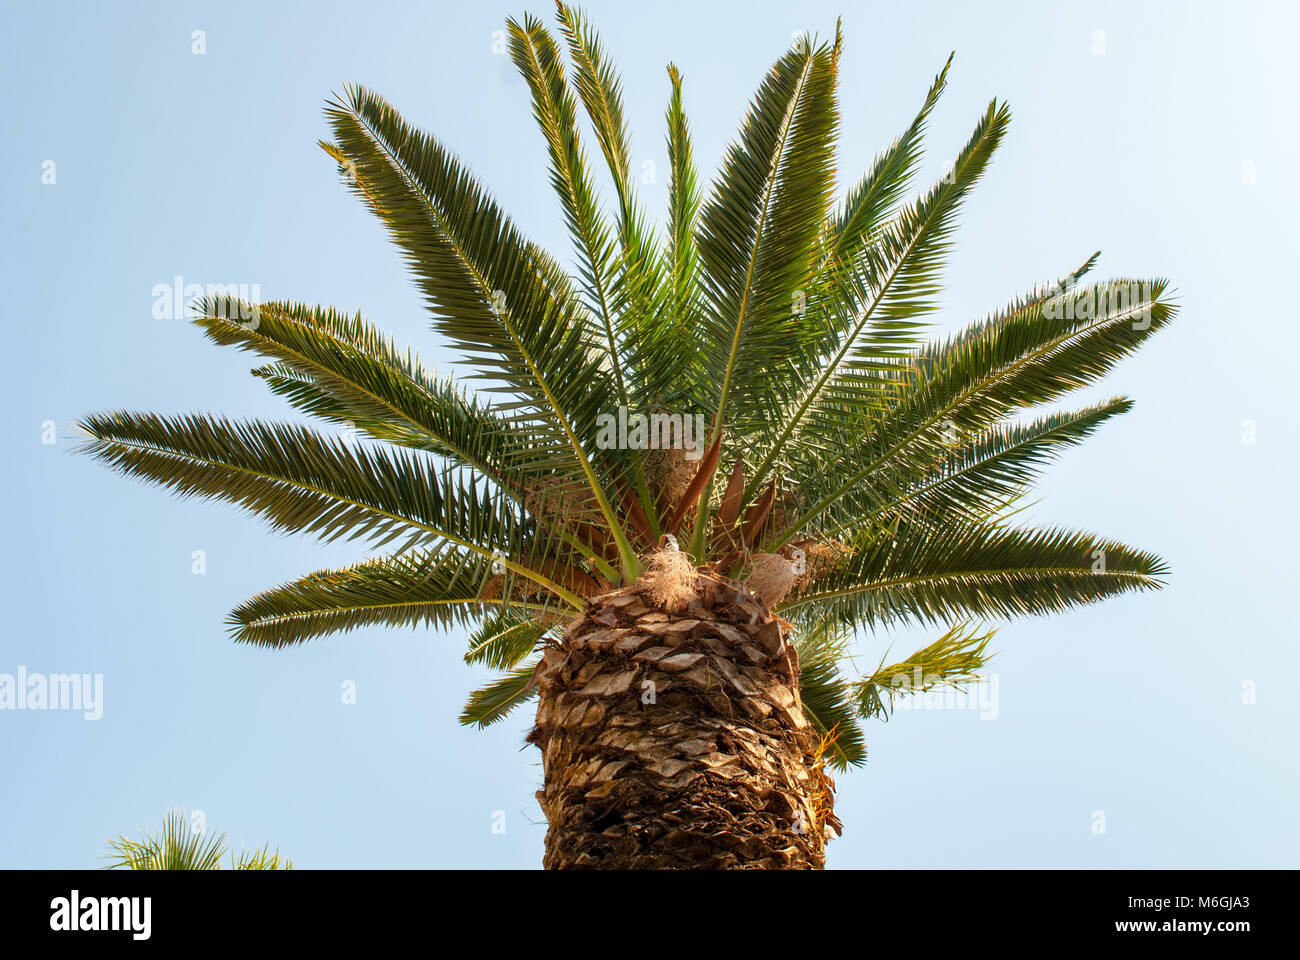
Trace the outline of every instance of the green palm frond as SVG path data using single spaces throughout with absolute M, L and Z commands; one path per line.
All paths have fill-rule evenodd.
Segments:
M 596 444 L 596 418 L 609 407 L 609 376 L 598 356 L 599 344 L 588 335 L 589 326 L 553 259 L 522 239 L 483 189 L 436 140 L 409 128 L 386 102 L 361 88 L 350 88 L 346 100 L 335 100 L 327 110 L 337 140 L 325 148 L 346 164 L 357 190 L 389 227 L 415 273 L 435 315 L 435 326 L 454 344 L 468 351 L 467 361 L 488 372 L 518 398 L 511 406 L 529 418 L 529 423 L 570 452 L 560 481 L 587 486 L 616 542 L 624 571 L 633 576 L 639 568 L 622 519 L 611 506 L 606 487 L 628 478 L 626 471 L 603 472 Z
M 954 55 L 950 55 L 942 70 L 936 77 L 919 112 L 905 131 L 879 156 L 857 184 L 849 190 L 841 208 L 828 224 L 828 239 L 822 259 L 823 269 L 854 260 L 864 244 L 871 242 L 887 215 L 899 200 L 911 182 L 922 156 L 922 140 L 926 124 L 945 87 Z
M 841 675 L 840 663 L 846 655 L 849 635 L 847 631 L 837 631 L 826 621 L 804 623 L 795 641 L 800 663 L 800 694 L 804 712 L 820 736 L 827 738 L 826 756 L 832 767 L 841 770 L 864 764 L 867 756 L 865 737 L 858 721 L 852 688 Z
M 238 641 L 273 647 L 290 646 L 321 635 L 379 625 L 395 627 L 466 627 L 478 619 L 486 608 L 508 608 L 532 612 L 534 616 L 569 614 L 574 608 L 557 594 L 539 588 L 519 575 L 501 575 L 500 591 L 487 591 L 495 565 L 505 566 L 499 560 L 445 545 L 429 551 L 414 551 L 401 556 L 373 559 L 342 569 L 320 571 L 256 595 L 231 612 L 227 622 L 233 637 Z
M 1166 297 L 1169 287 L 1167 280 L 1118 279 L 1056 292 L 1050 287 L 1047 296 L 1031 297 L 948 340 L 922 349 L 916 360 L 917 373 L 930 395 L 948 403 L 939 412 L 963 418 L 988 415 L 987 410 L 1007 411 L 1054 401 L 1069 391 L 1093 384 L 1173 319 L 1177 306 Z
M 500 607 L 484 618 L 475 630 L 470 634 L 469 647 L 464 659 L 469 664 L 482 663 L 496 669 L 511 669 L 534 650 L 548 630 L 548 624 L 538 616 L 536 612 L 527 608 L 506 605 Z
M 441 333 L 467 353 L 466 362 L 476 369 L 494 373 L 504 388 L 530 398 L 538 410 L 550 409 L 537 384 L 527 337 L 543 325 L 568 322 L 563 305 L 571 299 L 569 282 L 551 257 L 524 238 L 484 189 L 439 141 L 408 126 L 389 103 L 362 87 L 351 87 L 327 105 L 326 113 L 336 140 L 321 145 L 343 165 L 349 184 L 388 227 L 416 277 Z
M 381 440 L 440 455 L 455 465 L 470 468 L 489 481 L 520 509 L 526 509 L 528 486 L 563 474 L 570 461 L 570 450 L 530 427 L 528 420 L 498 414 L 453 380 L 429 375 L 411 351 L 399 351 L 389 339 L 358 315 L 348 316 L 326 308 L 276 303 L 254 305 L 214 300 L 200 302 L 195 322 L 215 342 L 262 354 L 278 361 L 253 370 L 273 390 L 302 411 Z M 541 518 L 571 547 L 590 556 L 569 526 L 572 516 L 556 514 Z M 234 319 L 256 313 L 256 325 Z
M 1055 529 L 1016 529 L 993 525 L 929 524 L 903 520 L 865 532 L 853 556 L 804 592 L 796 593 L 777 608 L 785 615 L 822 616 L 847 626 L 902 622 L 934 623 L 972 617 L 987 619 L 1056 612 L 1121 593 L 1157 588 L 1168 569 L 1158 557 L 1097 536 Z
M 669 169 L 669 206 L 665 245 L 659 274 L 660 294 L 629 318 L 628 363 L 637 370 L 635 401 L 643 408 L 662 406 L 675 411 L 699 406 L 698 377 L 691 372 L 697 364 L 701 299 L 699 288 L 700 264 L 695 236 L 701 198 L 689 126 L 683 106 L 681 73 L 670 63 L 671 96 L 666 114 Z
M 529 663 L 503 675 L 488 685 L 474 692 L 466 704 L 458 720 L 464 725 L 473 725 L 484 728 L 502 720 L 514 709 L 537 695 L 537 687 L 531 683 L 536 663 Z
M 292 860 L 280 853 L 278 848 L 273 851 L 268 844 L 256 849 L 243 851 L 235 858 L 231 869 L 253 871 L 273 871 L 294 869 Z
M 345 439 L 326 437 L 301 427 L 254 421 L 238 423 L 204 414 L 174 417 L 118 412 L 88 417 L 79 424 L 89 436 L 84 449 L 119 472 L 170 488 L 182 496 L 203 496 L 242 506 L 267 520 L 275 530 L 311 533 L 324 540 L 367 538 L 376 547 L 402 537 L 405 549 L 447 540 L 485 558 L 496 560 L 576 606 L 578 597 L 527 564 L 540 558 L 527 546 L 520 521 L 500 493 L 465 477 L 454 469 L 437 468 L 415 456 L 349 444 Z
M 808 281 L 815 263 L 822 222 L 830 207 L 834 173 L 833 145 L 838 123 L 835 93 L 838 49 L 803 38 L 773 67 L 757 93 L 738 139 L 730 146 L 710 196 L 700 212 L 696 238 L 703 274 L 703 289 L 710 308 L 702 316 L 701 363 L 713 392 L 715 437 L 728 416 L 731 421 L 761 420 L 773 414 L 771 384 L 805 335 L 795 309 L 797 292 Z
M 890 227 L 864 247 L 858 260 L 831 266 L 826 302 L 818 305 L 829 321 L 829 335 L 818 339 L 823 351 L 831 344 L 835 348 L 819 357 L 818 371 L 797 387 L 790 403 L 773 422 L 782 424 L 750 482 L 750 494 L 766 479 L 768 468 L 783 454 L 816 471 L 826 444 L 840 444 L 859 431 L 858 423 L 878 415 L 888 386 L 880 381 L 880 363 L 897 358 L 900 342 L 906 346 L 920 319 L 933 310 L 942 269 L 961 204 L 982 175 L 1004 135 L 1011 116 L 1007 106 L 991 103 L 949 172 L 926 196 L 899 214 Z
M 557 0 L 557 17 L 574 66 L 574 84 L 595 131 L 599 145 L 609 168 L 619 199 L 620 212 L 625 215 L 629 212 L 631 198 L 629 133 L 624 114 L 621 86 L 616 70 L 606 57 L 594 29 L 581 11 Z
M 624 315 L 621 325 L 626 326 L 628 312 L 635 313 L 647 298 L 653 299 L 657 282 L 657 252 L 643 212 L 638 204 L 630 168 L 629 132 L 625 118 L 621 83 L 612 62 L 608 59 L 593 27 L 581 11 L 557 0 L 557 15 L 574 67 L 573 83 L 595 132 L 614 184 L 618 211 L 618 233 L 621 255 L 618 265 L 622 289 L 617 301 Z
M 957 687 L 969 682 L 979 682 L 978 672 L 993 656 L 985 651 L 996 631 L 982 631 L 964 623 L 955 626 L 933 643 L 899 662 L 886 666 L 883 660 L 872 674 L 854 685 L 857 707 L 862 716 L 888 720 L 896 697 L 926 692 L 939 686 Z
M 231 849 L 225 832 L 210 833 L 183 808 L 177 807 L 167 812 L 159 829 L 145 832 L 140 838 L 134 839 L 121 835 L 109 841 L 109 862 L 105 869 L 154 870 L 220 870 L 223 858 Z M 293 869 L 292 861 L 266 846 L 259 849 L 242 851 L 237 855 L 231 852 L 230 867 L 236 870 L 278 870 Z
M 857 432 L 846 434 L 855 442 L 837 447 L 834 461 L 810 460 L 796 475 L 809 505 L 773 542 L 777 547 L 807 526 L 840 527 L 855 520 L 849 507 L 860 505 L 864 497 L 883 504 L 942 463 L 952 449 L 952 435 L 978 435 L 1017 410 L 1052 401 L 1072 390 L 1092 384 L 1173 318 L 1175 307 L 1163 298 L 1168 284 L 1157 281 L 1111 281 L 1054 294 L 1039 291 L 949 341 L 921 349 L 897 389 L 898 397 L 885 411 L 863 421 Z M 1101 306 L 1083 313 L 1072 306 L 1075 302 Z
M 1027 492 L 1043 467 L 1069 447 L 1081 443 L 1105 421 L 1132 408 L 1132 402 L 1126 398 L 1116 398 L 1075 411 L 1052 414 L 1027 423 L 1005 423 L 985 431 L 970 441 L 953 441 L 946 456 L 919 481 L 906 485 L 891 499 L 881 502 L 879 488 L 848 494 L 838 510 L 853 520 L 829 532 L 839 536 L 885 516 L 920 515 L 941 523 L 945 517 L 961 518 L 970 523 L 1001 512 Z
M 140 839 L 131 839 L 121 835 L 109 841 L 110 859 L 107 869 L 156 870 L 204 870 L 219 869 L 221 861 L 228 849 L 225 833 L 211 833 L 195 828 L 184 809 L 176 808 L 166 813 L 160 830 L 145 833 Z
M 520 432 L 527 433 L 527 424 L 496 415 L 465 389 L 428 373 L 410 350 L 400 351 L 390 339 L 358 314 L 349 316 L 333 309 L 288 303 L 234 304 L 224 300 L 204 300 L 198 305 L 199 315 L 194 321 L 214 342 L 252 352 L 276 361 L 253 372 L 300 410 L 334 423 L 355 427 L 373 438 L 435 453 L 476 470 L 497 483 L 516 489 L 520 473 L 540 473 L 564 457 L 564 452 L 545 448 L 543 436 L 533 436 L 526 448 L 517 443 Z M 259 322 L 255 325 L 232 319 L 255 311 Z
M 896 205 L 914 178 L 922 156 L 922 138 L 929 117 L 945 87 L 952 60 L 951 54 L 909 127 L 884 151 L 847 195 L 839 211 L 826 221 L 821 258 L 811 286 L 808 320 L 819 328 L 817 335 L 809 338 L 807 353 L 786 387 L 784 428 L 771 444 L 751 483 L 751 491 L 763 482 L 771 465 L 815 402 L 824 405 L 836 395 L 835 385 L 859 403 L 872 404 L 871 387 L 879 388 L 873 365 L 897 356 L 913 343 L 919 324 L 910 315 L 875 316 L 883 292 L 896 280 L 877 266 L 879 258 L 866 255 L 887 237 L 888 218 L 897 216 Z M 941 186 L 947 188 L 937 204 L 931 197 L 930 216 L 912 220 L 923 229 L 950 217 L 987 161 L 987 154 L 967 148 Z M 957 189 L 957 167 L 965 167 L 967 189 Z M 856 375 L 847 362 L 848 357 L 869 376 Z
M 692 139 L 683 104 L 681 73 L 671 63 L 668 67 L 672 91 L 666 118 L 668 129 L 667 141 L 670 170 L 668 234 L 669 238 L 669 261 L 673 287 L 672 309 L 674 318 L 679 321 L 693 314 L 697 297 L 696 288 L 699 264 L 694 232 L 701 199 L 693 156 Z
M 595 318 L 593 340 L 600 336 L 618 400 L 625 404 L 628 398 L 613 289 L 614 236 L 599 207 L 598 197 L 591 179 L 577 127 L 577 105 L 568 84 L 558 44 L 541 21 L 527 14 L 522 24 L 512 19 L 507 21 L 511 57 L 532 92 L 534 115 L 547 143 L 551 167 L 551 177 L 578 254 L 587 306 Z M 579 86 L 589 88 L 599 81 L 579 70 Z M 609 120 L 604 125 L 606 135 L 612 138 L 619 136 Z M 609 143 L 608 150 L 617 151 L 620 144 Z

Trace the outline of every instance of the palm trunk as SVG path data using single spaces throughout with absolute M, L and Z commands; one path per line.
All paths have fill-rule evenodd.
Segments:
M 820 739 L 803 714 L 799 694 L 797 653 L 787 641 L 787 626 L 738 583 L 713 580 L 688 610 L 676 614 L 654 609 L 633 588 L 600 597 L 567 630 L 563 642 L 548 649 L 537 671 L 541 703 L 530 739 L 542 749 L 546 787 L 537 796 L 549 823 L 544 862 L 546 868 L 656 869 L 823 868 L 825 839 L 840 826 L 831 808 L 833 788 L 819 756 Z

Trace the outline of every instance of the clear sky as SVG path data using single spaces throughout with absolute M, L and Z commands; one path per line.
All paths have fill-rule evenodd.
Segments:
M 277 653 L 232 644 L 221 625 L 227 611 L 260 588 L 362 556 L 360 546 L 281 537 L 227 505 L 179 501 L 73 454 L 69 427 L 84 413 L 117 407 L 297 418 L 248 373 L 250 357 L 212 345 L 184 321 L 154 317 L 157 283 L 258 283 L 261 296 L 359 308 L 444 371 L 449 362 L 383 229 L 348 193 L 321 149 L 323 99 L 351 80 L 373 88 L 457 150 L 534 240 L 569 251 L 525 89 L 493 35 L 518 8 L 488 3 L 4 3 L 0 35 L 0 267 L 3 271 L 4 626 L 0 627 L 0 672 L 103 674 L 103 714 L 0 711 L 0 866 L 97 866 L 109 836 L 155 823 L 175 803 L 197 808 L 239 842 L 274 841 L 301 866 L 538 866 L 542 850 L 538 752 L 522 743 L 531 708 L 482 733 L 455 723 L 466 694 L 486 675 L 462 665 L 463 636 L 364 630 Z M 1102 250 L 1098 274 L 1171 277 L 1183 306 L 1178 321 L 1076 403 L 1123 392 L 1137 405 L 1050 469 L 1029 519 L 1089 529 L 1162 554 L 1173 570 L 1168 588 L 1049 618 L 1010 622 L 996 637 L 997 710 L 913 710 L 869 727 L 869 764 L 838 779 L 845 836 L 828 847 L 831 867 L 1299 866 L 1296 667 L 1296 324 L 1286 285 L 1296 276 L 1298 8 L 1288 3 L 745 3 L 598 3 L 587 5 L 623 72 L 637 169 L 657 171 L 641 194 L 656 213 L 666 206 L 665 63 L 680 65 L 701 167 L 714 167 L 764 72 L 801 29 L 829 35 L 843 13 L 841 181 L 852 180 L 910 119 L 950 49 L 958 53 L 928 141 L 926 179 L 939 176 L 993 95 L 1011 101 L 1012 131 L 963 215 L 937 326 L 949 331 Z M 861 637 L 859 666 L 930 643 L 932 630 Z M 42 443 L 44 421 L 56 423 L 57 443 Z

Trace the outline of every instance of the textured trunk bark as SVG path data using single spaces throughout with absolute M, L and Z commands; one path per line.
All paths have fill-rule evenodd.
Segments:
M 823 868 L 825 839 L 840 829 L 832 809 L 833 786 L 820 759 L 820 739 L 803 714 L 799 693 L 797 653 L 787 641 L 787 626 L 738 583 L 712 579 L 689 609 L 676 615 L 656 608 L 633 587 L 598 598 L 567 629 L 563 643 L 547 649 L 536 674 L 541 700 L 530 739 L 542 749 L 546 787 L 537 796 L 549 823 L 544 863 L 547 868 L 656 869 Z

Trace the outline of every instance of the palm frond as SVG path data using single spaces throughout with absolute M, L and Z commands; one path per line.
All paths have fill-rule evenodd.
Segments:
M 175 807 L 166 814 L 159 829 L 145 832 L 140 838 L 134 839 L 121 835 L 109 841 L 109 862 L 105 869 L 154 870 L 219 870 L 223 859 L 230 847 L 225 831 L 211 833 L 191 819 L 184 807 Z M 259 849 L 241 851 L 238 855 L 231 853 L 230 867 L 237 870 L 285 870 L 293 868 L 292 861 L 266 845 Z
M 922 515 L 941 523 L 944 517 L 976 522 L 1001 511 L 1026 494 L 1044 466 L 1068 448 L 1082 442 L 1104 422 L 1133 408 L 1130 399 L 1119 397 L 1074 411 L 1052 414 L 1027 423 L 1005 423 L 992 428 L 965 442 L 954 438 L 945 457 L 918 481 L 901 486 L 894 498 L 881 501 L 882 485 L 848 494 L 836 510 L 853 519 L 825 533 L 831 536 L 843 535 L 885 516 Z
M 803 338 L 794 297 L 812 273 L 822 223 L 831 202 L 833 186 L 833 144 L 839 118 L 835 102 L 836 51 L 826 45 L 816 47 L 805 36 L 772 68 L 756 94 L 741 132 L 728 151 L 710 197 L 701 210 L 696 235 L 708 308 L 703 315 L 702 363 L 714 390 L 714 437 L 725 420 L 760 420 L 772 413 L 770 384 L 782 371 L 783 361 Z
M 361 447 L 299 427 L 257 421 L 237 422 L 200 414 L 175 417 L 119 412 L 87 417 L 79 426 L 91 436 L 84 446 L 88 453 L 122 473 L 163 486 L 184 497 L 201 496 L 243 506 L 281 531 L 311 533 L 324 540 L 367 538 L 375 547 L 403 537 L 406 548 L 446 540 L 519 573 L 574 605 L 580 602 L 575 594 L 527 565 L 538 556 L 528 546 L 519 519 L 500 494 L 451 469 L 438 469 L 414 456 Z
M 883 660 L 873 673 L 854 685 L 858 710 L 862 716 L 888 720 L 896 697 L 925 692 L 939 686 L 958 686 L 979 680 L 978 671 L 984 667 L 993 655 L 986 653 L 987 645 L 996 632 L 976 629 L 964 623 L 953 627 L 937 640 L 902 661 L 886 666 Z
M 672 92 L 666 114 L 669 169 L 669 212 L 658 295 L 628 318 L 628 362 L 637 372 L 635 400 L 644 408 L 663 407 L 672 410 L 699 409 L 706 398 L 699 386 L 698 361 L 700 293 L 699 288 L 699 257 L 694 236 L 701 197 L 692 151 L 691 134 L 683 106 L 681 74 L 673 64 L 668 66 Z
M 489 609 L 506 608 L 529 611 L 533 616 L 559 615 L 574 609 L 562 596 L 540 589 L 519 575 L 493 574 L 493 566 L 503 562 L 447 545 L 427 551 L 416 551 L 400 556 L 372 559 L 346 568 L 320 571 L 256 595 L 231 612 L 226 622 L 235 640 L 275 648 L 297 644 L 317 636 L 374 626 L 451 628 L 470 626 Z
M 557 15 L 574 67 L 573 82 L 590 120 L 614 183 L 618 210 L 618 231 L 621 253 L 617 266 L 621 276 L 615 300 L 620 308 L 620 325 L 625 326 L 634 319 L 631 315 L 643 309 L 647 298 L 653 299 L 658 280 L 656 250 L 644 214 L 637 202 L 629 161 L 630 148 L 620 80 L 612 63 L 607 57 L 594 28 L 583 12 L 557 0 Z
M 669 262 L 672 276 L 673 298 L 673 315 L 679 322 L 692 314 L 696 303 L 696 290 L 699 262 L 694 233 L 701 198 L 693 156 L 692 139 L 683 104 L 682 77 L 675 65 L 670 64 L 668 68 L 672 89 L 667 115 L 668 134 L 667 138 L 670 169 L 668 233 L 669 237 Z
M 563 305 L 572 298 L 568 280 L 552 258 L 522 236 L 488 193 L 445 147 L 432 136 L 408 126 L 390 104 L 359 85 L 327 104 L 326 115 L 336 139 L 321 146 L 343 165 L 352 188 L 388 227 L 417 279 L 439 329 L 452 344 L 467 351 L 466 361 L 477 370 L 491 372 L 508 389 L 532 399 L 539 410 L 550 406 L 540 394 L 524 334 L 565 315 Z
M 778 607 L 782 615 L 821 616 L 846 626 L 904 622 L 933 623 L 971 618 L 989 619 L 1055 612 L 1110 596 L 1159 587 L 1168 569 L 1158 557 L 1100 537 L 1052 528 L 1022 529 L 949 523 L 928 524 L 903 519 L 863 533 L 852 556 L 805 591 L 796 593 Z
M 519 473 L 542 473 L 557 466 L 567 454 L 567 448 L 547 447 L 544 437 L 534 435 L 526 446 L 518 443 L 519 434 L 529 435 L 528 423 L 499 416 L 450 378 L 437 378 L 427 372 L 412 351 L 400 351 L 393 342 L 358 314 L 350 316 L 333 309 L 288 303 L 233 304 L 223 299 L 202 300 L 195 322 L 213 342 L 256 353 L 277 362 L 253 370 L 274 391 L 299 409 L 333 423 L 355 427 L 373 438 L 435 453 L 474 470 L 517 493 Z M 255 326 L 232 319 L 255 310 L 259 321 Z
M 820 735 L 827 739 L 827 755 L 832 766 L 840 770 L 865 764 L 867 754 L 864 734 L 857 720 L 852 688 L 841 675 L 839 664 L 846 655 L 849 632 L 835 630 L 826 621 L 802 624 L 795 643 L 800 663 L 800 694 L 804 713 Z
M 898 386 L 898 399 L 850 432 L 839 431 L 834 457 L 811 460 L 797 472 L 809 505 L 773 542 L 778 546 L 809 525 L 838 526 L 853 521 L 844 504 L 861 504 L 863 496 L 885 504 L 910 482 L 939 467 L 952 448 L 952 436 L 977 436 L 1019 409 L 1053 401 L 1068 392 L 1095 382 L 1173 318 L 1175 306 L 1164 298 L 1166 281 L 1113 281 L 1055 293 L 1038 291 L 949 341 L 922 349 Z M 1075 312 L 1074 302 L 1097 306 Z
M 534 115 L 546 141 L 550 161 L 551 179 L 580 259 L 580 269 L 589 309 L 597 321 L 593 326 L 593 334 L 604 339 L 601 345 L 619 402 L 628 402 L 613 290 L 614 236 L 599 206 L 598 196 L 592 183 L 577 126 L 576 103 L 567 82 L 562 58 L 556 41 L 538 18 L 526 14 L 522 24 L 512 19 L 507 20 L 510 56 L 532 92 Z M 579 86 L 586 78 L 588 88 L 600 82 L 579 70 Z M 612 119 L 605 124 L 607 135 L 617 138 Z M 611 142 L 608 149 L 618 151 L 618 144 Z
M 233 857 L 232 869 L 251 871 L 273 871 L 294 869 L 292 860 L 280 853 L 278 848 L 273 851 L 268 844 L 260 848 L 241 851 L 237 857 Z
M 469 646 L 464 659 L 469 664 L 482 663 L 492 668 L 504 670 L 513 668 L 532 651 L 546 634 L 549 627 L 536 611 L 521 607 L 504 605 L 485 617 L 469 636 Z
M 781 425 L 751 479 L 747 494 L 759 489 L 770 468 L 792 443 L 796 447 L 791 458 L 821 460 L 818 449 L 827 442 L 840 443 L 855 434 L 857 423 L 878 413 L 885 393 L 878 365 L 897 357 L 899 343 L 907 344 L 922 317 L 933 310 L 956 219 L 963 200 L 979 181 L 1005 133 L 1011 116 L 1008 107 L 992 102 L 946 176 L 921 199 L 898 216 L 892 226 L 862 250 L 858 261 L 832 265 L 820 311 L 827 319 L 829 330 L 813 341 L 820 346 L 817 371 L 797 386 L 791 402 L 773 422 Z M 886 373 L 898 368 L 890 362 Z
M 137 840 L 121 835 L 109 842 L 110 851 L 108 869 L 153 870 L 205 870 L 220 869 L 220 863 L 228 848 L 225 832 L 212 833 L 196 828 L 184 808 L 174 808 L 165 815 L 160 829 L 152 832 L 147 831 Z
M 537 695 L 537 686 L 531 683 L 536 663 L 530 663 L 503 675 L 488 685 L 474 692 L 467 702 L 459 719 L 462 724 L 485 728 L 503 719 L 513 710 Z
M 455 344 L 468 350 L 468 361 L 485 370 L 518 399 L 510 405 L 557 446 L 567 446 L 570 453 L 558 480 L 587 485 L 618 547 L 625 573 L 634 577 L 638 566 L 621 517 L 612 507 L 604 489 L 625 479 L 627 472 L 604 473 L 596 446 L 596 416 L 607 407 L 609 377 L 597 354 L 599 345 L 587 335 L 588 325 L 553 260 L 521 237 L 482 188 L 436 140 L 407 126 L 389 104 L 361 88 L 350 88 L 347 100 L 335 100 L 327 110 L 337 141 L 324 147 L 348 164 L 357 190 L 387 225 L 404 251 L 434 312 L 436 327 Z
M 911 182 L 922 156 L 922 141 L 927 121 L 946 85 L 947 77 L 953 58 L 951 54 L 943 68 L 935 78 L 919 111 L 909 126 L 889 147 L 877 157 L 870 168 L 848 193 L 841 208 L 831 222 L 827 244 L 822 259 L 823 269 L 833 268 L 835 264 L 853 260 L 862 246 L 874 238 L 888 212 L 892 210 Z

